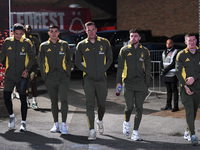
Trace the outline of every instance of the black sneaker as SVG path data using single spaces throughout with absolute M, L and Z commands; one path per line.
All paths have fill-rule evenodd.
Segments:
M 172 110 L 172 107 L 170 106 L 166 106 L 162 108 L 160 109 L 162 110 Z
M 173 112 L 179 111 L 179 108 L 173 108 L 172 111 Z

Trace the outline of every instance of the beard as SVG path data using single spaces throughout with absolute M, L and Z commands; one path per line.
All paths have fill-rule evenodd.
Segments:
M 132 41 L 130 42 L 134 45 L 140 43 L 137 41 Z

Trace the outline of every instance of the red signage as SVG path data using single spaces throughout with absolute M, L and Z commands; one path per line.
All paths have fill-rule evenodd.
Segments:
M 58 25 L 60 29 L 64 29 L 69 31 L 72 33 L 81 33 L 85 31 L 85 29 L 84 24 L 91 19 L 90 10 L 87 8 L 55 8 L 47 8 L 43 9 L 35 8 L 12 8 L 11 17 L 11 24 L 18 23 L 26 24 L 30 24 L 31 25 L 33 29 L 48 29 L 49 25 L 54 24 Z

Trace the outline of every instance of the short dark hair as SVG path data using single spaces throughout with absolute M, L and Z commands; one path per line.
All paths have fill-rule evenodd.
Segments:
M 185 38 L 185 41 L 187 37 L 194 36 L 196 37 L 195 33 L 187 33 L 184 38 Z
M 59 31 L 59 27 L 57 25 L 53 24 L 52 23 L 49 27 L 49 32 L 50 30 L 50 29 L 55 28 L 57 28 Z
M 140 29 L 136 28 L 134 28 L 130 30 L 129 33 L 129 34 L 132 33 L 136 33 L 140 34 Z
M 23 30 L 24 32 L 24 27 L 21 23 L 17 23 L 13 25 L 13 31 L 18 30 Z
M 85 23 L 85 28 L 87 26 L 91 26 L 92 25 L 96 26 L 94 22 L 90 21 Z

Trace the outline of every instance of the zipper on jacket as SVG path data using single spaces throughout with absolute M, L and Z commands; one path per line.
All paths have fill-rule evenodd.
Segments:
M 14 56 L 15 54 L 14 58 L 15 62 L 14 61 L 15 65 L 15 71 L 14 76 L 15 74 L 15 81 L 17 76 L 16 74 L 16 70 L 17 64 L 16 66 L 17 61 L 16 60 L 16 56 L 18 49 L 17 50 L 18 42 L 19 41 L 15 40 L 15 46 L 14 51 L 15 49 Z
M 96 62 L 98 58 L 97 56 L 99 55 L 97 53 L 98 49 L 96 49 L 95 44 L 91 43 L 92 45 L 93 50 L 94 54 L 93 52 L 94 56 L 95 60 L 94 59 L 95 66 L 94 70 L 95 68 L 95 80 L 97 80 L 97 62 Z M 97 42 L 96 40 L 95 42 Z
M 56 52 L 57 47 L 57 43 L 52 45 L 54 46 L 55 57 L 56 61 L 55 59 L 55 64 L 56 68 L 55 66 L 56 75 L 56 79 L 58 76 L 57 69 L 58 71 L 57 66 L 57 50 Z

